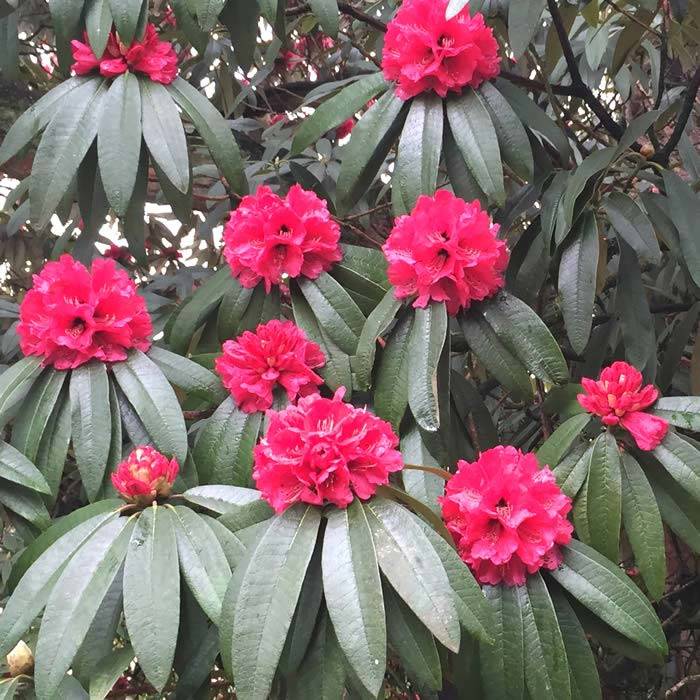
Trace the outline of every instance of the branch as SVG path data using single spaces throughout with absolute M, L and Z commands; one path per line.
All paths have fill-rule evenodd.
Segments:
M 547 92 L 547 86 L 542 82 L 530 79 L 508 71 L 500 71 L 499 76 L 515 84 L 520 85 L 534 91 Z M 582 97 L 580 90 L 576 86 L 551 85 L 549 87 L 552 93 L 567 96 Z
M 697 94 L 700 87 L 700 67 L 698 67 L 689 84 L 673 131 L 669 139 L 660 151 L 657 152 L 651 160 L 656 163 L 665 166 L 667 165 L 671 154 L 677 145 L 682 135 L 692 112 Z
M 338 7 L 341 12 L 365 23 L 382 32 L 386 32 L 387 26 L 384 22 L 377 18 L 366 13 L 347 2 L 338 2 Z M 297 16 L 312 11 L 308 2 L 303 4 L 286 10 L 286 16 Z
M 572 49 L 564 23 L 555 0 L 546 0 L 558 36 L 572 81 L 573 86 L 578 90 L 581 97 L 598 118 L 605 129 L 618 141 L 624 133 L 624 128 L 613 119 L 604 106 L 582 79 L 576 59 Z

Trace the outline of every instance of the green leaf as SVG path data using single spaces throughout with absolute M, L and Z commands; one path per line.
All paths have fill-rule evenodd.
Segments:
M 12 444 L 31 461 L 35 461 L 39 452 L 41 439 L 51 421 L 52 414 L 59 402 L 59 398 L 67 373 L 62 371 L 47 369 L 35 382 L 22 404 L 13 426 L 12 435 Z
M 450 184 L 455 194 L 466 201 L 479 200 L 483 207 L 488 205 L 487 198 L 469 169 L 456 143 L 449 125 L 447 123 L 444 128 L 444 139 L 443 150 L 445 166 Z
M 396 299 L 394 292 L 390 290 L 385 295 L 382 300 L 369 315 L 363 327 L 358 343 L 354 365 L 358 387 L 368 389 L 372 382 L 372 373 L 378 340 L 395 319 L 397 313 L 402 306 L 402 302 Z
M 261 413 L 248 414 L 240 410 L 230 396 L 217 409 L 201 430 L 193 452 L 193 456 L 197 465 L 201 483 L 228 484 L 239 486 L 252 486 L 252 466 L 253 458 L 252 451 L 257 440 L 261 422 Z
M 11 126 L 0 146 L 0 166 L 8 161 L 20 152 L 37 134 L 43 130 L 60 108 L 66 99 L 69 93 L 88 82 L 93 82 L 90 78 L 76 76 L 61 82 L 31 105 Z
M 158 692 L 162 690 L 170 676 L 178 634 L 180 611 L 180 577 L 178 567 L 179 558 L 175 532 L 175 521 L 170 508 L 166 506 L 151 506 L 143 511 L 138 518 L 129 543 L 124 566 L 124 615 L 131 642 L 145 676 Z
M 413 612 L 444 646 L 453 651 L 458 650 L 460 638 L 459 621 L 455 604 L 455 597 L 441 561 L 430 542 L 407 510 L 394 502 L 382 499 L 374 499 L 365 505 L 372 532 L 380 568 L 392 586 Z
M 19 686 L 25 679 L 21 677 L 9 678 L 0 681 L 0 700 L 12 700 L 16 697 L 19 690 Z
M 255 489 L 224 485 L 205 485 L 191 488 L 183 493 L 184 498 L 190 502 L 208 509 L 217 513 L 227 513 L 239 507 L 258 501 L 262 498 L 261 493 Z
M 0 502 L 7 508 L 31 523 L 37 528 L 42 530 L 48 527 L 50 523 L 50 516 L 45 504 L 43 497 L 34 492 L 11 483 L 0 480 Z
M 437 498 L 443 494 L 445 483 L 441 476 L 419 469 L 411 469 L 405 468 L 401 473 L 403 485 L 407 493 L 432 509 L 437 513 L 441 513 Z M 422 438 L 419 428 L 414 424 L 407 430 L 402 431 L 400 443 L 400 449 L 405 463 L 411 465 L 433 467 L 440 467 L 436 459 L 431 455 Z
M 431 195 L 435 193 L 442 145 L 443 121 L 443 100 L 434 93 L 427 93 L 412 99 L 408 115 L 399 141 L 394 174 L 393 187 L 398 187 L 407 211 L 412 210 L 421 194 Z
M 586 484 L 586 501 L 591 544 L 594 548 L 613 562 L 617 562 L 619 557 L 619 537 L 621 522 L 621 479 L 620 452 L 615 439 L 607 430 L 596 439 L 591 456 L 588 478 Z
M 111 31 L 113 20 L 108 0 L 90 0 L 86 3 L 85 18 L 85 23 L 88 36 L 89 44 L 95 56 L 102 56 L 105 51 L 110 31 Z
M 597 224 L 595 215 L 587 210 L 577 222 L 576 231 L 562 252 L 559 269 L 558 286 L 566 330 L 574 353 L 581 354 L 587 346 L 592 327 L 599 253 L 599 241 Z
M 349 355 L 354 355 L 366 319 L 357 305 L 336 280 L 327 273 L 323 273 L 319 278 L 313 280 L 309 279 L 303 279 L 298 282 L 299 287 L 308 302 L 322 329 L 338 346 L 342 351 Z
M 306 570 L 314 548 L 320 524 L 320 512 L 316 507 L 297 505 L 290 508 L 274 519 L 253 550 L 247 563 L 231 582 L 231 587 L 238 586 L 237 594 L 232 604 L 236 607 L 232 613 L 231 646 L 222 643 L 225 659 L 229 652 L 238 696 L 243 700 L 267 700 L 273 679 L 295 609 Z M 222 636 L 226 634 L 224 620 L 222 616 Z
M 258 3 L 247 0 L 228 0 L 220 14 L 220 19 L 229 32 L 236 60 L 244 73 L 248 73 L 254 61 L 260 11 Z M 209 39 L 206 34 L 204 39 Z M 177 24 L 181 24 L 179 18 Z M 203 49 L 207 49 L 205 44 Z
M 598 673 L 594 656 L 582 626 L 567 599 L 559 588 L 550 591 L 568 662 L 571 691 L 571 697 L 575 700 L 601 700 L 602 695 Z
M 116 649 L 100 661 L 94 669 L 91 675 L 89 687 L 90 693 L 90 700 L 103 700 L 113 687 L 119 678 L 129 667 L 134 658 L 134 651 L 130 644 L 124 647 Z
M 697 500 L 700 500 L 700 452 L 688 442 L 684 440 L 674 432 L 668 432 L 661 444 L 653 450 L 653 455 L 676 481 L 690 494 Z
M 189 159 L 185 134 L 177 107 L 165 86 L 146 78 L 139 78 L 142 104 L 143 137 L 153 159 L 163 172 L 168 181 L 181 193 L 188 194 L 190 182 Z
M 121 41 L 129 45 L 135 37 L 139 23 L 142 5 L 142 0 L 109 0 L 109 3 L 114 22 Z
M 346 509 L 335 509 L 329 512 L 324 536 L 322 559 L 323 585 L 325 600 L 340 646 L 358 678 L 369 693 L 376 697 L 382 687 L 386 664 L 386 636 L 385 615 L 379 571 L 372 534 L 364 507 L 356 498 Z
M 180 464 L 184 464 L 187 451 L 187 433 L 183 416 L 175 393 L 158 367 L 142 352 L 135 350 L 130 352 L 126 361 L 112 364 L 112 370 L 117 382 L 146 428 L 156 448 L 167 456 L 175 456 Z
M 583 543 L 574 540 L 562 548 L 563 560 L 558 568 L 548 573 L 578 601 L 618 632 L 648 650 L 666 655 L 667 645 L 658 617 L 648 601 L 637 587 L 617 566 Z
M 376 249 L 346 244 L 341 244 L 343 258 L 334 265 L 330 273 L 352 296 L 361 296 L 372 302 L 372 308 L 379 303 L 391 286 L 387 278 L 387 262 L 382 252 Z
M 13 594 L 6 604 L 0 619 L 0 651 L 4 657 L 22 637 L 29 626 L 44 607 L 51 591 L 66 563 L 83 544 L 105 523 L 114 517 L 113 512 L 100 512 L 77 524 L 75 515 L 81 511 L 76 511 L 64 519 L 60 520 L 33 542 L 16 562 L 17 572 L 13 569 L 11 582 L 16 583 Z M 72 517 L 72 522 L 66 522 Z
M 39 143 L 33 163 L 29 197 L 31 219 L 40 230 L 45 227 L 68 190 L 80 164 L 95 138 L 107 89 L 107 83 L 100 78 L 95 78 L 82 84 L 70 93 L 70 99 L 61 100 Z
M 578 449 L 572 450 L 553 470 L 558 484 L 564 493 L 572 499 L 576 497 L 588 476 L 593 446 L 580 445 Z
M 480 644 L 481 670 L 485 693 L 487 700 L 519 700 L 524 697 L 525 687 L 525 665 L 523 620 L 516 587 L 498 586 L 484 586 L 484 593 L 494 612 L 495 623 L 492 628 L 494 640 L 493 645 Z
M 508 40 L 515 60 L 519 59 L 524 53 L 537 32 L 542 27 L 541 16 L 547 0 L 522 0 L 518 2 L 509 3 L 508 14 Z
M 678 427 L 695 432 L 700 431 L 700 397 L 664 397 L 658 400 L 655 405 L 652 412 L 656 415 L 661 417 Z
M 73 370 L 70 379 L 70 398 L 72 409 L 72 439 L 76 460 L 82 481 L 90 501 L 95 500 L 101 488 L 104 477 L 110 445 L 111 429 L 111 420 L 109 396 L 109 385 L 105 363 L 98 361 L 92 361 Z
M 123 217 L 127 211 L 135 185 L 141 148 L 141 96 L 138 80 L 134 74 L 126 72 L 116 78 L 112 83 L 104 99 L 104 107 L 99 123 L 97 134 L 98 157 L 101 178 L 108 201 L 118 216 Z
M 497 134 L 499 147 L 504 161 L 518 176 L 527 181 L 532 181 L 534 173 L 534 163 L 530 141 L 520 119 L 508 102 L 489 81 L 481 85 L 479 92 L 485 103 L 493 122 Z M 544 5 L 545 0 L 528 0 L 523 3 L 513 3 L 510 8 L 523 6 L 533 2 Z
M 437 367 L 444 344 L 448 328 L 447 314 L 444 302 L 431 302 L 427 309 L 416 308 L 414 312 L 414 320 L 408 342 L 407 354 L 412 359 L 408 366 L 408 401 L 416 421 L 424 430 L 436 432 L 440 426 L 440 419 L 438 402 Z
M 231 287 L 223 296 L 220 303 L 217 315 L 217 330 L 219 339 L 222 343 L 226 340 L 236 338 L 239 334 L 239 327 L 254 297 L 255 288 L 250 289 L 242 287 L 234 278 L 231 278 Z
M 629 453 L 623 452 L 621 456 L 622 480 L 622 516 L 625 530 L 634 554 L 635 562 L 638 567 L 652 599 L 658 600 L 664 593 L 666 577 L 665 543 L 663 525 L 654 493 L 641 467 Z
M 374 399 L 374 408 L 377 415 L 391 423 L 397 433 L 408 403 L 408 395 L 409 387 L 408 382 L 410 355 L 408 351 L 408 343 L 414 321 L 414 313 L 405 313 L 398 321 L 387 340 L 379 361 L 376 373 Z
M 646 258 L 655 264 L 661 261 L 661 252 L 655 232 L 648 218 L 635 202 L 626 194 L 619 192 L 611 192 L 603 201 L 603 206 L 613 227 L 617 232 L 635 252 L 639 257 Z
M 186 354 L 196 330 L 203 324 L 205 320 L 221 301 L 222 297 L 232 287 L 232 279 L 229 267 L 224 266 L 198 288 L 185 304 L 177 310 L 175 320 L 170 330 L 167 340 L 172 350 L 180 354 Z
M 31 461 L 15 448 L 4 442 L 0 441 L 0 478 L 38 492 L 47 494 L 50 493 L 50 488 L 44 477 Z
M 218 17 L 227 0 L 195 0 L 194 5 L 196 9 L 197 18 L 202 29 L 207 32 L 211 33 L 217 21 Z
M 459 322 L 463 333 L 470 348 L 477 356 L 479 360 L 499 382 L 505 386 L 518 400 L 530 400 L 533 395 L 533 388 L 526 367 L 513 355 L 479 311 L 471 311 L 461 316 Z
M 682 254 L 682 262 L 694 283 L 700 286 L 700 243 L 697 239 L 697 223 L 700 216 L 700 206 L 697 195 L 677 174 L 669 170 L 663 170 L 664 187 L 669 201 L 669 210 L 670 216 L 678 232 Z
M 149 161 L 147 148 L 142 141 L 135 183 L 128 209 L 124 218 L 124 235 L 127 241 L 130 251 L 141 265 L 147 265 L 147 259 L 145 245 L 145 224 L 144 219 L 145 205 L 148 194 Z
M 553 384 L 562 384 L 568 380 L 568 369 L 560 348 L 545 324 L 530 307 L 519 299 L 507 293 L 503 293 L 498 297 L 484 303 L 481 307 L 484 317 L 504 344 L 526 367 L 532 373 L 543 381 Z
M 293 155 L 300 153 L 313 144 L 325 133 L 338 126 L 365 106 L 367 102 L 389 87 L 380 71 L 367 76 L 361 78 L 345 87 L 335 95 L 318 106 L 313 113 L 302 121 L 294 136 L 291 150 Z
M 590 421 L 591 417 L 586 413 L 582 413 L 573 416 L 557 427 L 554 432 L 542 445 L 537 452 L 537 457 L 540 464 L 548 466 L 552 468 L 558 465 L 562 458 Z
M 336 36 L 338 32 L 339 13 L 337 0 L 310 0 L 309 4 L 313 13 L 318 20 L 324 32 L 332 36 Z
M 517 587 L 523 618 L 524 643 L 528 653 L 525 656 L 525 672 L 528 691 L 533 698 L 550 698 L 554 700 L 562 700 L 571 697 L 567 657 L 555 610 L 547 588 L 539 572 L 528 576 L 526 586 Z
M 174 385 L 186 391 L 188 395 L 193 395 L 212 403 L 218 403 L 224 400 L 228 395 L 217 375 L 198 364 L 187 358 L 157 346 L 153 346 L 148 353 L 148 357 L 159 367 L 168 381 Z
M 390 646 L 396 651 L 403 667 L 410 678 L 415 682 L 419 689 L 436 691 L 442 689 L 442 672 L 439 655 L 433 636 L 396 594 L 388 587 L 384 590 L 387 610 L 387 633 Z
M 447 101 L 447 115 L 454 139 L 470 171 L 483 191 L 501 205 L 505 204 L 505 194 L 501 156 L 495 127 L 488 110 L 474 90 L 468 89 L 457 97 L 450 97 Z
M 248 191 L 248 185 L 244 170 L 244 164 L 237 144 L 232 131 L 221 114 L 212 104 L 209 99 L 181 77 L 178 77 L 166 88 L 191 121 L 205 142 L 217 166 L 226 179 L 231 190 L 238 195 L 245 195 Z
M 177 506 L 172 509 L 179 562 L 182 574 L 189 587 L 202 609 L 214 623 L 218 624 L 223 598 L 231 576 L 231 571 L 223 549 L 205 520 L 188 507 Z
M 134 522 L 126 518 L 117 518 L 111 520 L 98 529 L 70 560 L 53 587 L 47 602 L 36 647 L 35 687 L 39 700 L 47 700 L 56 697 L 55 693 L 81 644 L 102 601 L 122 565 Z
M 41 359 L 36 357 L 24 357 L 4 370 L 0 376 L 0 425 L 4 425 L 18 413 L 22 403 L 42 370 Z
M 349 212 L 369 188 L 402 127 L 406 111 L 404 102 L 397 97 L 393 89 L 389 89 L 363 116 L 353 129 L 350 142 L 343 147 L 341 166 L 337 184 L 338 197 L 337 208 L 340 215 Z

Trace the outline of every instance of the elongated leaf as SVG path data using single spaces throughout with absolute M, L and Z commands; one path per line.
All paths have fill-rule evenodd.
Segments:
M 335 279 L 324 272 L 320 277 L 314 280 L 306 279 L 299 282 L 299 287 L 306 298 L 323 331 L 336 343 L 341 350 L 349 355 L 354 355 L 366 319 L 359 308 L 348 294 Z
M 598 437 L 593 447 L 586 486 L 587 491 L 586 498 L 591 545 L 613 562 L 617 562 L 619 555 L 619 537 L 621 521 L 621 486 L 620 453 L 615 439 L 607 430 Z
M 380 568 L 393 587 L 413 612 L 447 648 L 456 651 L 460 641 L 459 622 L 453 592 L 441 561 L 430 542 L 406 509 L 395 503 L 382 499 L 375 499 L 365 505 L 372 532 Z
M 104 107 L 98 128 L 97 137 L 99 168 L 107 199 L 117 215 L 121 217 L 126 214 L 135 183 L 141 148 L 141 96 L 138 80 L 134 74 L 127 72 L 114 79 L 104 100 Z
M 563 383 L 568 380 L 568 369 L 558 344 L 542 321 L 528 305 L 510 294 L 502 294 L 497 298 L 485 303 L 481 307 L 485 318 L 500 339 L 515 356 L 519 358 L 528 370 L 544 381 L 554 384 Z
M 320 523 L 320 511 L 314 507 L 298 505 L 290 508 L 274 519 L 253 550 L 247 563 L 230 583 L 238 588 L 233 615 L 232 639 L 230 645 L 223 644 L 225 660 L 229 652 L 238 695 L 242 700 L 265 700 L 268 696 L 301 588 L 305 572 L 312 555 Z M 222 617 L 222 635 L 225 635 L 225 623 Z
M 36 357 L 25 357 L 6 369 L 0 375 L 0 425 L 4 425 L 18 413 L 21 404 L 31 389 L 38 376 L 42 370 L 41 359 Z
M 390 89 L 367 111 L 353 129 L 350 141 L 343 149 L 341 167 L 337 185 L 339 195 L 337 203 L 338 212 L 342 214 L 350 210 L 369 188 L 403 124 L 405 116 L 404 102 L 397 97 L 393 89 Z
M 107 87 L 103 79 L 93 79 L 82 84 L 70 93 L 70 100 L 61 100 L 60 105 L 47 127 L 39 144 L 33 163 L 29 197 L 31 219 L 39 229 L 45 227 L 68 190 L 80 164 L 96 136 Z
M 72 438 L 75 455 L 83 484 L 90 500 L 94 500 L 99 492 L 103 482 L 110 444 L 111 430 L 111 421 L 109 395 L 109 385 L 105 363 L 94 361 L 74 369 L 71 374 L 70 385 L 70 397 L 72 408 Z
M 142 114 L 143 136 L 150 154 L 173 186 L 184 195 L 188 192 L 190 183 L 189 160 L 185 134 L 176 105 L 166 88 L 159 83 L 146 79 L 139 79 L 142 104 Z
M 550 698 L 556 700 L 571 698 L 568 664 L 564 644 L 553 604 L 546 586 L 540 574 L 536 573 L 527 578 L 527 585 L 517 587 L 523 618 L 524 641 L 527 652 L 525 659 L 526 684 L 531 696 L 537 698 Z
M 593 447 L 583 445 L 578 449 L 572 450 L 572 452 L 553 469 L 558 484 L 564 493 L 572 499 L 576 497 L 588 476 Z
M 224 400 L 227 394 L 221 383 L 220 379 L 212 372 L 189 359 L 160 347 L 154 345 L 147 355 L 160 369 L 168 381 L 190 394 L 214 403 L 218 403 Z
M 109 0 L 110 7 L 116 28 L 119 34 L 121 41 L 129 45 L 136 34 L 142 7 L 142 0 Z
M 173 510 L 178 556 L 182 574 L 189 587 L 205 613 L 214 623 L 218 624 L 223 598 L 231 575 L 231 571 L 222 548 L 206 521 L 189 508 L 177 506 Z
M 337 0 L 310 0 L 309 4 L 315 16 L 318 20 L 323 30 L 328 34 L 332 36 L 337 35 L 338 31 L 339 13 Z
M 589 414 L 578 414 L 573 416 L 560 425 L 548 439 L 544 443 L 537 452 L 537 457 L 541 465 L 546 465 L 550 467 L 554 467 L 558 465 L 561 459 L 591 420 Z
M 378 694 L 383 682 L 386 663 L 386 631 L 384 605 L 379 571 L 372 534 L 363 505 L 356 498 L 347 509 L 336 509 L 329 513 L 324 539 L 322 561 L 323 587 L 326 604 L 341 648 L 363 686 L 374 696 Z
M 236 59 L 243 71 L 247 74 L 253 63 L 255 55 L 258 23 L 260 15 L 260 9 L 258 3 L 252 3 L 247 0 L 228 0 L 220 14 L 220 20 L 229 31 Z M 203 49 L 206 49 L 208 35 L 204 34 Z M 178 17 L 178 25 L 182 24 Z
M 103 658 L 95 668 L 91 677 L 89 686 L 90 692 L 90 700 L 103 700 L 107 695 L 124 671 L 128 669 L 134 657 L 134 652 L 130 644 L 110 653 L 107 657 Z
M 304 119 L 295 134 L 292 146 L 292 154 L 297 154 L 316 142 L 323 134 L 336 127 L 365 106 L 369 100 L 386 90 L 388 86 L 381 72 L 377 72 L 356 81 L 345 87 L 339 92 L 316 108 L 313 114 Z
M 182 465 L 187 453 L 187 435 L 183 416 L 174 391 L 156 365 L 142 352 L 136 350 L 131 352 L 127 360 L 113 365 L 112 370 L 117 382 L 143 423 L 157 449 L 167 455 L 174 455 Z
M 652 652 L 666 654 L 667 646 L 664 634 L 655 611 L 641 592 L 619 568 L 590 547 L 573 539 L 570 544 L 562 548 L 563 556 L 562 564 L 549 574 L 576 599 L 619 633 Z
M 152 506 L 143 511 L 139 517 L 129 543 L 124 568 L 124 614 L 131 642 L 140 664 L 147 678 L 158 691 L 162 690 L 170 676 L 178 633 L 180 610 L 180 580 L 174 518 L 169 508 L 164 506 Z
M 220 113 L 204 95 L 182 78 L 178 77 L 166 88 L 191 121 L 204 140 L 217 166 L 226 179 L 232 191 L 242 196 L 248 192 L 248 186 L 244 171 L 244 164 L 237 144 L 231 130 Z
M 433 93 L 427 93 L 413 99 L 399 143 L 394 176 L 394 187 L 398 186 L 407 211 L 412 210 L 420 194 L 432 195 L 435 191 L 442 144 L 443 120 L 443 100 Z
M 613 227 L 639 257 L 646 258 L 652 262 L 657 263 L 661 260 L 661 252 L 656 235 L 650 221 L 634 201 L 628 196 L 619 192 L 612 192 L 603 201 L 604 208 Z
M 581 354 L 588 343 L 592 326 L 599 253 L 599 243 L 597 223 L 594 214 L 588 211 L 581 218 L 576 231 L 562 253 L 559 269 L 559 278 L 558 285 L 565 325 L 574 352 Z
M 223 295 L 217 314 L 217 329 L 219 340 L 223 341 L 235 338 L 239 335 L 239 326 L 253 298 L 255 289 L 248 289 L 243 287 L 235 280 L 231 277 L 231 288 Z
M 85 23 L 90 46 L 95 56 L 102 56 L 104 53 L 113 22 L 111 11 L 108 0 L 90 0 L 87 4 L 85 14 Z
M 541 26 L 541 16 L 547 0 L 523 0 L 519 2 L 514 2 L 509 5 L 508 20 L 508 36 L 510 46 L 516 60 L 521 57 L 534 37 L 537 31 Z
M 58 688 L 93 620 L 105 595 L 122 565 L 134 522 L 124 518 L 117 518 L 110 521 L 98 529 L 70 560 L 58 579 L 48 599 L 39 634 L 36 650 L 35 684 L 37 697 L 41 700 L 54 698 Z
M 440 476 L 420 469 L 413 469 L 405 468 L 402 472 L 402 481 L 406 492 L 438 513 L 440 512 L 440 506 L 437 498 L 443 494 L 445 482 Z M 431 467 L 439 467 L 437 460 L 431 455 L 423 440 L 418 425 L 413 425 L 407 430 L 402 431 L 400 449 L 405 462 L 408 465 Z
M 689 493 L 697 500 L 700 500 L 700 452 L 688 442 L 684 440 L 674 432 L 669 432 L 659 446 L 653 452 L 655 457 L 675 480 Z
M 247 505 L 260 500 L 262 497 L 260 492 L 254 489 L 223 485 L 205 485 L 188 489 L 182 495 L 190 502 L 218 513 L 226 513 L 234 510 L 238 507 Z
M 664 397 L 658 400 L 654 406 L 653 413 L 663 418 L 678 427 L 696 432 L 700 430 L 700 397 L 691 397 Z
M 663 525 L 654 493 L 641 467 L 629 453 L 623 452 L 621 456 L 622 482 L 622 516 L 625 529 L 635 557 L 635 562 L 639 569 L 651 597 L 656 600 L 662 596 L 665 588 L 666 572 L 665 546 Z
M 407 350 L 410 361 L 408 365 L 408 401 L 417 423 L 424 429 L 430 431 L 437 431 L 440 426 L 440 419 L 438 402 L 437 367 L 445 341 L 448 325 L 446 308 L 443 302 L 432 302 L 427 309 L 415 309 L 413 322 Z
M 0 441 L 0 478 L 18 485 L 46 494 L 50 493 L 50 488 L 44 477 L 38 469 L 25 456 L 12 446 L 4 442 Z
M 501 205 L 505 203 L 505 194 L 501 156 L 496 131 L 489 112 L 475 91 L 467 90 L 461 96 L 450 98 L 447 102 L 447 115 L 455 141 L 470 171 L 483 191 Z

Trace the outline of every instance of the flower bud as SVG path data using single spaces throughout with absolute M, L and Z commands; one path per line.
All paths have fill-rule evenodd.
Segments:
M 34 659 L 33 654 L 30 648 L 24 641 L 20 640 L 7 656 L 6 659 L 9 671 L 11 677 L 30 674 L 34 666 Z
M 179 471 L 179 466 L 176 459 L 169 460 L 162 454 L 150 446 L 139 446 L 133 450 L 129 456 L 119 464 L 116 470 L 112 475 L 112 483 L 115 488 L 125 500 L 141 505 L 146 505 L 159 498 L 165 498 L 170 495 L 173 483 Z

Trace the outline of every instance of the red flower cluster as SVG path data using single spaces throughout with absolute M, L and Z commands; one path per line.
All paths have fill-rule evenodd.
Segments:
M 460 92 L 464 86 L 477 87 L 483 82 L 497 76 L 500 69 L 497 43 L 491 29 L 486 26 L 482 15 L 478 12 L 471 18 L 468 6 L 449 21 L 445 17 L 448 0 L 405 0 L 389 25 L 385 37 L 382 64 L 384 75 L 387 80 L 397 81 L 396 95 L 405 101 L 427 90 L 433 90 L 442 98 L 450 91 Z
M 111 476 L 113 486 L 124 499 L 143 505 L 149 504 L 158 498 L 164 498 L 170 495 L 172 489 L 172 485 L 176 478 L 179 470 L 178 462 L 174 458 L 170 460 L 151 446 L 141 446 L 134 449 L 126 459 L 119 464 L 116 470 Z
M 143 351 L 149 350 L 152 325 L 143 298 L 138 295 L 136 287 L 125 271 L 116 268 L 114 260 L 95 259 L 89 271 L 69 255 L 64 255 L 56 262 L 48 262 L 39 275 L 34 275 L 34 286 L 25 296 L 20 309 L 20 321 L 17 327 L 22 352 L 26 355 L 44 355 L 44 363 L 59 369 L 75 368 L 94 358 L 106 362 L 125 360 L 128 348 L 136 348 Z
M 260 186 L 255 194 L 244 197 L 236 210 L 232 211 L 224 231 L 224 252 L 233 274 L 244 287 L 251 288 L 263 280 L 268 293 L 275 284 L 284 283 L 285 279 L 301 276 L 314 279 L 342 258 L 339 242 L 340 228 L 331 217 L 325 201 L 312 192 L 294 185 L 283 200 L 267 186 Z
M 130 46 L 122 44 L 114 30 L 110 34 L 104 54 L 98 60 L 89 44 L 87 34 L 84 37 L 84 43 L 77 40 L 71 42 L 72 51 L 74 62 L 71 69 L 78 75 L 90 74 L 97 69 L 103 77 L 115 77 L 128 71 L 146 74 L 151 80 L 165 84 L 171 83 L 177 75 L 177 56 L 171 43 L 159 40 L 157 30 L 150 22 L 146 27 L 145 35 L 142 41 L 133 40 Z
M 502 582 L 509 586 L 525 584 L 526 576 L 542 568 L 553 569 L 562 561 L 558 545 L 567 544 L 571 539 L 573 527 L 565 517 L 571 508 L 571 499 L 561 492 L 551 471 L 547 467 L 540 469 L 535 454 L 522 452 L 512 447 L 500 446 L 484 451 L 474 463 L 459 460 L 457 473 L 447 482 L 445 496 L 440 498 L 444 520 L 456 543 L 461 557 L 471 568 L 480 583 L 495 585 Z
M 278 386 L 284 388 L 290 401 L 294 401 L 300 396 L 305 396 L 318 391 L 318 387 L 324 381 L 312 370 L 325 364 L 325 356 L 317 344 L 308 340 L 304 332 L 290 321 L 272 320 L 258 326 L 255 332 L 246 331 L 235 340 L 226 341 L 223 346 L 223 353 L 216 361 L 216 369 L 224 385 L 230 392 L 238 406 L 244 411 L 250 413 L 268 410 L 273 404 L 273 390 Z
M 388 483 L 389 473 L 400 470 L 403 465 L 402 457 L 396 448 L 399 442 L 390 425 L 366 410 L 357 408 L 343 401 L 344 391 L 341 387 L 332 399 L 322 398 L 319 394 L 301 398 L 296 406 L 290 406 L 281 412 L 269 411 L 270 422 L 267 433 L 254 450 L 255 464 L 253 474 L 257 487 L 276 511 L 281 512 L 293 503 L 302 502 L 318 505 L 330 503 L 342 508 L 350 504 L 355 496 L 363 500 L 372 497 L 378 486 Z
M 497 238 L 499 227 L 493 224 L 486 212 L 482 210 L 478 201 L 468 203 L 446 190 L 440 190 L 432 197 L 421 195 L 411 213 L 396 219 L 393 229 L 383 248 L 388 264 L 388 278 L 395 288 L 396 298 L 417 297 L 412 306 L 425 308 L 430 300 L 447 302 L 447 311 L 453 315 L 470 306 L 471 302 L 486 299 L 504 286 L 503 274 L 508 262 L 509 254 L 505 243 Z
M 665 419 L 643 412 L 659 398 L 659 391 L 651 384 L 642 387 L 643 377 L 637 369 L 625 362 L 618 361 L 603 370 L 598 381 L 588 378 L 581 379 L 585 391 L 577 396 L 579 404 L 588 412 L 598 416 L 606 426 L 620 426 L 630 433 L 640 450 L 652 450 L 657 447 L 667 434 L 669 425 Z

